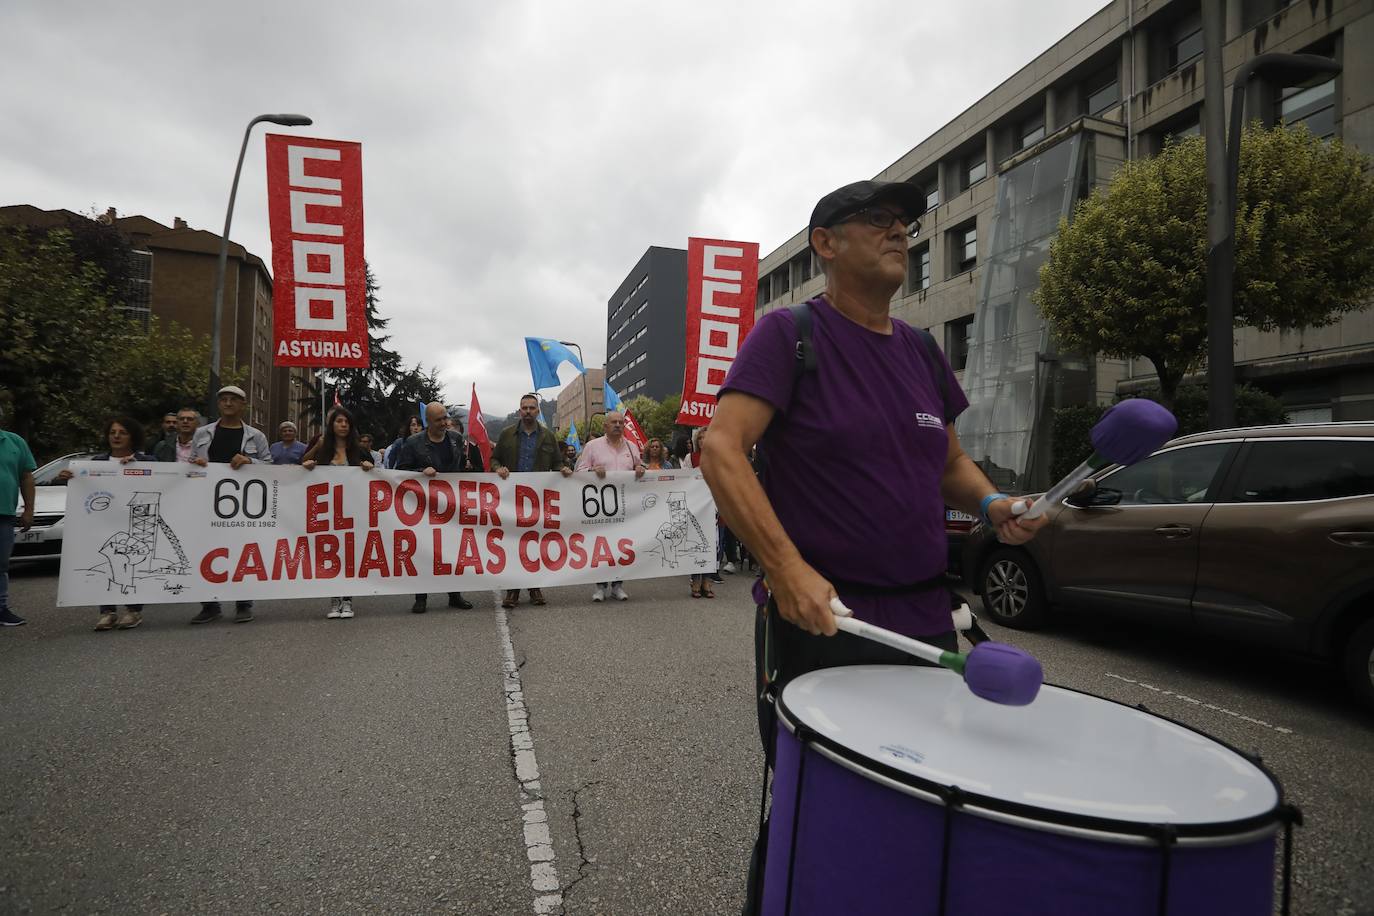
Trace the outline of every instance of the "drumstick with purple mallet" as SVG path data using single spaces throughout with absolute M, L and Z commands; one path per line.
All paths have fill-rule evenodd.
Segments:
M 1013 646 L 989 641 L 980 643 L 967 653 L 951 652 L 856 619 L 839 598 L 830 599 L 830 607 L 836 618 L 836 626 L 845 632 L 881 643 L 959 673 L 971 691 L 981 698 L 1004 705 L 1025 706 L 1034 700 L 1043 681 L 1043 671 L 1038 661 L 1028 653 Z
M 1097 469 L 1110 464 L 1131 465 L 1152 453 L 1175 434 L 1178 424 L 1174 415 L 1160 404 L 1143 398 L 1131 398 L 1109 408 L 1091 431 L 1092 455 L 1047 491 L 1044 496 L 1028 508 L 1025 500 L 1017 500 L 1012 507 L 1012 515 L 1033 519 L 1043 515 L 1049 506 L 1056 504 L 1070 495 Z

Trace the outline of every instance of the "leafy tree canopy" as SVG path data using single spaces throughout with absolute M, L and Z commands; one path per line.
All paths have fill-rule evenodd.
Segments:
M 1204 139 L 1192 138 L 1168 145 L 1158 157 L 1126 164 L 1109 187 L 1082 202 L 1051 244 L 1049 261 L 1041 268 L 1037 303 L 1062 344 L 1071 349 L 1118 358 L 1142 357 L 1152 362 L 1160 378 L 1162 402 L 1171 405 L 1182 377 L 1201 366 L 1207 351 L 1206 279 L 1207 239 L 1207 185 Z M 1374 186 L 1367 158 L 1338 141 L 1321 141 L 1302 127 L 1265 129 L 1255 124 L 1243 134 L 1238 185 L 1235 243 L 1234 324 L 1268 330 L 1328 325 L 1348 312 L 1365 308 L 1374 292 Z

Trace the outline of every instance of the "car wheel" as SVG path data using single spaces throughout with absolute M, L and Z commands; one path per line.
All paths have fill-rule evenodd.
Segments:
M 1374 619 L 1370 619 L 1357 627 L 1346 642 L 1343 659 L 1343 672 L 1350 687 L 1360 701 L 1369 708 L 1374 708 Z
M 985 611 L 999 624 L 1020 629 L 1033 629 L 1044 624 L 1046 617 L 1046 602 L 1040 574 L 1029 556 L 1021 551 L 1001 547 L 993 552 L 984 563 L 980 577 L 982 600 Z

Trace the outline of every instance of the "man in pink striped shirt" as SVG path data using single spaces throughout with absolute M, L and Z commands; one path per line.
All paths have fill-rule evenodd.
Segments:
M 605 434 L 588 442 L 577 462 L 576 471 L 592 471 L 603 480 L 607 471 L 634 471 L 637 479 L 643 476 L 645 469 L 638 446 L 624 437 L 624 419 L 621 412 L 613 410 L 605 413 L 604 428 Z M 594 602 L 603 601 L 608 591 L 617 600 L 623 601 L 629 599 L 620 579 L 612 582 L 598 582 L 592 596 Z

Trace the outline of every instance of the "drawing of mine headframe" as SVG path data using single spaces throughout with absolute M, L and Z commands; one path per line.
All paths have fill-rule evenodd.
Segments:
M 117 585 L 123 595 L 136 588 L 135 578 L 161 574 L 185 574 L 189 568 L 189 562 L 177 537 L 160 513 L 160 493 L 136 491 L 129 502 L 129 522 L 127 531 L 116 532 L 102 546 L 99 551 L 108 567 L 108 577 L 111 585 Z M 159 533 L 176 556 L 174 561 L 159 553 Z

